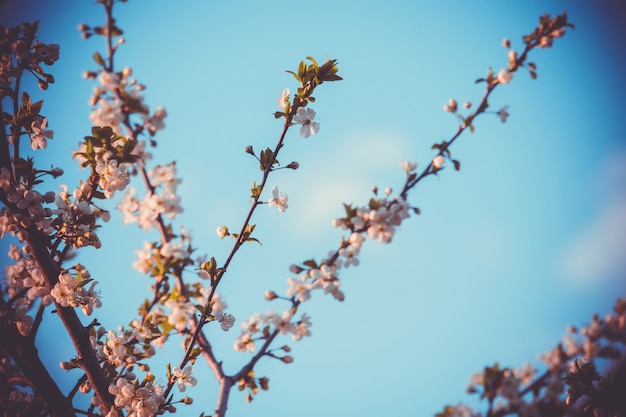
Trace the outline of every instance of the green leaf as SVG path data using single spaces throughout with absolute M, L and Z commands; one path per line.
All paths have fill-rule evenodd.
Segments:
M 205 306 L 197 304 L 193 306 L 200 314 L 204 316 L 206 313 Z
M 261 185 L 257 185 L 255 181 L 253 184 L 253 188 L 251 190 L 251 197 L 256 199 L 257 198 L 260 196 L 262 189 Z
M 301 61 L 298 70 L 298 74 L 304 83 L 304 78 L 306 77 L 307 73 L 307 66 L 305 62 L 303 61 Z
M 105 64 L 104 60 L 99 52 L 95 52 L 93 56 L 94 61 L 99 65 L 103 67 L 105 66 Z
M 190 360 L 192 365 L 202 352 L 202 349 L 199 347 L 195 347 L 191 350 L 190 355 Z
M 318 269 L 318 266 L 315 260 L 313 259 L 305 261 L 304 260 L 303 265 L 304 265 L 312 269 Z
M 286 72 L 292 74 L 296 80 L 300 82 L 302 81 L 299 75 L 292 71 L 287 70 Z
M 43 100 L 39 100 L 41 101 L 36 102 L 31 105 L 31 114 L 34 115 L 39 115 L 41 109 L 43 104 Z

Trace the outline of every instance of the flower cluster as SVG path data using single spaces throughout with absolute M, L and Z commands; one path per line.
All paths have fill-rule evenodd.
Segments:
M 490 400 L 490 409 L 484 414 L 501 416 L 515 414 L 522 416 L 551 415 L 563 415 L 563 411 L 571 407 L 587 410 L 590 415 L 619 415 L 618 410 L 623 410 L 624 400 L 619 384 L 610 372 L 622 372 L 615 368 L 607 367 L 601 375 L 596 366 L 596 359 L 621 359 L 626 342 L 626 299 L 619 299 L 615 305 L 614 312 L 602 318 L 595 315 L 587 326 L 580 328 L 570 327 L 562 343 L 539 357 L 546 369 L 543 374 L 538 375 L 537 370 L 529 362 L 518 369 L 501 368 L 496 364 L 472 376 L 468 389 L 468 393 L 477 393 Z M 447 406 L 438 417 L 467 416 L 481 416 L 480 412 L 475 414 L 466 406 L 455 407 Z M 460 409 L 469 410 L 467 414 L 459 413 Z
M 64 307 L 76 307 L 80 306 L 84 313 L 88 316 L 92 314 L 94 307 L 99 308 L 102 304 L 99 298 L 99 294 L 95 289 L 96 281 L 91 280 L 88 271 L 79 264 L 76 268 L 77 272 L 77 277 L 75 277 L 67 271 L 62 272 L 58 277 L 59 281 L 55 285 L 51 292 L 51 295 L 56 303 Z M 85 289 L 88 283 L 91 283 L 89 289 Z
M 366 232 L 370 239 L 377 240 L 382 243 L 387 243 L 391 242 L 397 227 L 402 221 L 410 216 L 411 207 L 402 197 L 398 196 L 389 200 L 387 197 L 379 199 L 371 199 L 368 206 L 353 208 L 350 206 L 346 206 L 346 217 L 342 218 L 338 218 L 333 221 L 333 226 L 346 230 L 347 229 L 357 233 Z
M 41 149 L 45 149 L 47 146 L 47 140 L 53 138 L 54 134 L 53 130 L 46 129 L 48 121 L 45 117 L 37 116 L 31 124 L 30 129 L 30 140 L 31 146 L 33 150 Z
M 52 227 L 56 230 L 56 237 L 63 240 L 69 245 L 75 248 L 90 246 L 98 248 L 102 245 L 95 231 L 96 225 L 96 219 L 99 217 L 106 221 L 109 219 L 109 213 L 91 205 L 89 201 L 89 196 L 91 192 L 91 187 L 86 183 L 81 183 L 81 185 L 73 190 L 71 198 L 66 185 L 61 185 L 61 189 L 57 194 L 54 201 L 57 208 L 53 212 L 56 216 L 51 223 Z
M 176 194 L 177 186 L 180 182 L 180 179 L 176 178 L 176 168 L 174 163 L 155 167 L 149 172 L 149 176 L 153 190 L 147 193 L 141 201 L 134 197 L 135 190 L 133 186 L 129 188 L 118 208 L 124 214 L 124 224 L 136 222 L 143 230 L 149 230 L 158 226 L 158 220 L 160 216 L 165 216 L 172 219 L 183 210 L 180 204 L 180 197 Z
M 6 196 L 7 202 L 12 205 L 0 208 L 0 237 L 7 233 L 13 236 L 17 236 L 21 241 L 25 241 L 28 236 L 27 228 L 34 224 L 38 229 L 48 233 L 52 230 L 50 218 L 52 211 L 48 208 L 44 208 L 43 203 L 52 203 L 55 199 L 55 192 L 47 192 L 43 194 L 33 189 L 27 184 L 15 184 L 11 179 L 9 171 L 3 167 L 0 170 L 0 187 Z
M 119 412 L 122 408 L 129 413 L 128 416 L 147 417 L 151 417 L 155 415 L 159 412 L 159 406 L 165 402 L 163 388 L 159 385 L 154 385 L 149 381 L 143 384 L 130 383 L 126 378 L 118 378 L 115 383 L 109 386 L 109 392 L 115 396 L 114 405 L 119 408 L 109 410 L 105 417 L 123 417 L 123 414 Z
M 299 319 L 294 319 L 294 313 L 290 310 L 286 310 L 281 314 L 274 312 L 270 312 L 262 314 L 255 314 L 242 324 L 242 330 L 234 345 L 235 350 L 241 352 L 245 351 L 254 352 L 256 348 L 255 342 L 259 340 L 263 340 L 267 338 L 271 332 L 268 328 L 272 327 L 277 334 L 286 335 L 291 333 L 293 340 L 300 340 L 302 337 L 311 335 L 309 328 L 312 324 L 309 317 L 304 312 Z M 290 362 L 290 359 L 281 358 L 285 362 Z
M 36 22 L 32 24 L 24 23 L 19 27 L 7 28 L 0 25 L 0 100 L 12 92 L 11 85 L 15 76 L 27 71 L 36 77 L 39 87 L 43 90 L 47 89 L 48 85 L 54 82 L 54 76 L 43 71 L 41 64 L 51 65 L 59 59 L 60 48 L 59 44 L 45 44 L 36 39 L 36 34 L 39 24 Z
M 90 103 L 95 107 L 90 116 L 93 126 L 109 126 L 118 134 L 127 134 L 136 133 L 147 130 L 152 136 L 165 127 L 164 120 L 168 114 L 164 108 L 158 108 L 154 114 L 150 116 L 148 106 L 143 103 L 144 99 L 141 92 L 146 88 L 142 85 L 137 83 L 136 79 L 132 78 L 132 69 L 128 67 L 117 73 L 102 69 L 98 73 L 90 72 L 85 73 L 86 78 L 97 78 L 99 85 L 94 88 Z M 132 113 L 136 113 L 141 115 L 144 124 L 139 127 L 138 132 L 131 132 L 129 127 L 125 126 L 126 117 Z
M 6 284 L 4 288 L 10 297 L 16 297 L 13 307 L 14 312 L 13 317 L 13 321 L 20 334 L 25 336 L 29 334 L 33 323 L 33 318 L 27 314 L 30 308 L 35 301 L 39 300 L 43 306 L 50 305 L 53 301 L 41 270 L 34 259 L 32 258 L 29 246 L 25 246 L 21 249 L 15 245 L 11 244 L 9 250 L 9 257 L 16 263 L 5 265 Z M 23 293 L 25 297 L 18 297 Z

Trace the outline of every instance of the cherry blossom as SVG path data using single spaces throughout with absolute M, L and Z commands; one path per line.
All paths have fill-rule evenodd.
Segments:
M 184 392 L 187 386 L 196 386 L 197 382 L 196 378 L 190 375 L 193 371 L 193 366 L 187 366 L 182 369 L 177 366 L 172 369 L 173 376 L 176 378 L 178 384 L 178 388 L 180 392 Z
M 433 159 L 432 164 L 436 169 L 441 169 L 445 163 L 445 159 L 442 155 L 438 155 Z
M 227 331 L 234 326 L 236 320 L 234 316 L 230 314 L 226 313 L 221 313 L 217 315 L 216 314 L 216 318 L 220 324 L 222 330 Z
M 450 98 L 447 104 L 443 106 L 444 111 L 454 113 L 458 112 L 457 111 L 457 103 L 455 99 Z
M 302 126 L 300 129 L 300 135 L 304 138 L 308 138 L 311 134 L 316 135 L 319 131 L 319 124 L 313 121 L 316 115 L 315 111 L 313 109 L 300 107 L 297 111 L 293 118 L 293 122 L 297 124 L 301 124 Z
M 408 161 L 401 161 L 400 164 L 403 170 L 404 170 L 408 173 L 410 173 L 413 171 L 417 168 L 417 163 Z
M 278 104 L 278 108 L 281 110 L 285 110 L 289 102 L 290 92 L 289 88 L 285 88 L 279 95 L 277 99 Z
M 497 114 L 502 122 L 503 123 L 507 122 L 506 121 L 509 116 L 509 114 L 507 110 L 508 108 L 508 106 L 503 106 L 497 113 Z
M 272 192 L 272 196 L 267 203 L 269 207 L 276 206 L 280 212 L 285 212 L 288 207 L 288 196 L 283 193 L 279 194 L 279 190 L 277 186 L 274 186 L 271 191 Z
M 499 72 L 497 76 L 497 81 L 501 84 L 508 84 L 511 80 L 513 76 L 513 73 L 508 70 L 509 69 L 504 68 L 499 71 Z
M 32 150 L 43 149 L 47 147 L 47 139 L 52 139 L 55 133 L 51 130 L 46 129 L 48 122 L 47 118 L 38 117 L 31 124 L 31 130 L 32 132 L 30 136 Z

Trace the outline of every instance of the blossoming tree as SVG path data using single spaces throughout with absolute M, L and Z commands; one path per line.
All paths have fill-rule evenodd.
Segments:
M 535 48 L 549 48 L 571 26 L 566 14 L 540 17 L 538 26 L 523 39 L 523 48 L 517 52 L 506 39 L 502 44 L 508 52 L 506 66 L 477 80 L 485 89 L 475 104 L 450 99 L 443 107 L 459 121 L 451 137 L 432 146 L 435 155 L 422 166 L 408 160 L 400 163 L 406 179 L 400 192 L 374 189 L 372 198 L 365 205 L 344 204 L 345 215 L 332 223 L 346 234 L 326 255 L 292 264 L 285 291 L 269 290 L 263 295 L 277 310 L 236 319 L 218 292 L 242 246 L 260 243 L 255 233 L 255 213 L 265 207 L 283 212 L 289 208 L 287 195 L 275 187 L 269 189 L 268 180 L 278 169 L 298 170 L 298 162 L 281 163 L 283 149 L 288 146 L 287 133 L 294 127 L 303 139 L 319 134 L 320 127 L 311 104 L 327 84 L 341 80 L 337 60 L 307 58 L 291 73 L 296 87 L 286 88 L 278 95 L 275 118 L 283 123 L 276 143 L 261 150 L 248 146 L 244 149 L 260 168 L 260 176 L 251 182 L 248 211 L 240 224 L 218 226 L 217 235 L 233 244 L 225 259 L 193 254 L 197 249 L 186 229 L 174 230 L 173 221 L 183 208 L 176 188 L 180 183 L 174 162 L 155 163 L 150 152 L 165 125 L 166 109 L 151 110 L 131 69 L 117 64 L 116 53 L 124 40 L 114 18 L 114 0 L 98 0 L 107 18 L 102 26 L 80 25 L 83 37 L 100 36 L 105 40 L 106 52 L 94 54 L 95 67 L 84 74 L 98 83 L 91 98 L 93 128 L 72 154 L 85 174 L 79 184 L 67 184 L 57 191 L 46 189 L 46 179 L 63 177 L 62 168 L 41 169 L 36 157 L 54 144 L 52 126 L 63 121 L 47 120 L 42 101 L 34 101 L 22 87 L 25 77 L 34 77 L 42 91 L 55 81 L 49 66 L 59 59 L 59 46 L 37 40 L 38 22 L 2 29 L 0 36 L 0 101 L 2 112 L 0 175 L 0 234 L 16 239 L 10 247 L 0 303 L 0 410 L 6 415 L 55 415 L 150 416 L 174 412 L 195 400 L 185 390 L 202 382 L 193 371 L 199 360 L 209 367 L 220 389 L 201 405 L 216 417 L 226 415 L 232 389 L 245 390 L 247 402 L 269 387 L 269 377 L 256 374 L 257 363 L 271 358 L 287 364 L 294 360 L 285 336 L 297 341 L 310 336 L 311 319 L 305 303 L 320 293 L 344 300 L 340 277 L 344 270 L 358 266 L 361 247 L 368 239 L 390 244 L 399 225 L 420 211 L 408 201 L 412 192 L 425 178 L 436 176 L 449 165 L 458 171 L 461 163 L 452 156 L 452 145 L 486 113 L 507 121 L 508 107 L 492 111 L 488 100 L 495 89 L 511 82 L 519 70 L 525 70 L 535 79 L 538 67 L 529 58 Z M 484 415 L 567 415 L 577 405 L 611 414 L 622 404 L 611 389 L 598 388 L 596 381 L 612 385 L 596 371 L 594 357 L 618 358 L 620 350 L 615 344 L 624 343 L 625 304 L 619 301 L 614 314 L 594 321 L 544 357 L 550 368 L 541 376 L 530 366 L 514 369 L 494 365 L 472 379 L 471 389 L 489 401 Z M 136 250 L 135 269 L 151 278 L 150 298 L 137 300 L 138 314 L 117 330 L 102 326 L 96 316 L 102 300 L 96 273 L 74 259 L 86 246 L 106 251 L 97 235 L 99 227 L 110 227 L 110 210 L 114 207 L 122 213 L 123 221 L 159 236 Z M 75 350 L 60 364 L 74 384 L 67 393 L 50 374 L 50 364 L 40 360 L 36 336 L 44 320 L 60 320 Z M 242 324 L 233 349 L 250 356 L 236 372 L 227 372 L 207 329 L 213 325 L 229 332 L 239 320 Z M 178 357 L 168 357 L 164 369 L 151 366 L 162 345 L 183 342 Z M 475 413 L 465 405 L 447 406 L 439 416 L 469 416 Z

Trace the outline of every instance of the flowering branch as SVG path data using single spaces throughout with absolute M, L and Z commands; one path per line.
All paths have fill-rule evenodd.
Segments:
M 570 27 L 565 14 L 552 18 L 543 15 L 535 32 L 523 38 L 525 48 L 519 57 L 505 40 L 509 61 L 508 67 L 477 81 L 486 83 L 486 90 L 476 110 L 463 117 L 454 99 L 443 107 L 460 121 L 456 133 L 447 141 L 432 146 L 438 153 L 418 175 L 416 163 L 402 162 L 407 177 L 400 193 L 395 197 L 389 188 L 379 197 L 377 188 L 368 204 L 361 207 L 345 206 L 345 217 L 334 220 L 333 225 L 349 232 L 326 258 L 307 260 L 289 269 L 298 276 L 289 278 L 285 297 L 268 290 L 265 299 L 287 301 L 287 308 L 281 313 L 256 314 L 244 323 L 234 349 L 253 353 L 245 365 L 232 375 L 226 375 L 203 328 L 207 323 L 218 322 L 223 330 L 229 330 L 236 321 L 216 291 L 237 253 L 245 242 L 259 242 L 253 235 L 256 225 L 251 224 L 255 211 L 262 203 L 284 212 L 288 206 L 288 196 L 274 187 L 268 200 L 261 200 L 270 174 L 280 168 L 298 169 L 297 161 L 281 166 L 277 160 L 291 126 L 300 125 L 299 134 L 305 138 L 320 133 L 315 111 L 308 106 L 315 101 L 314 92 L 321 83 L 340 80 L 335 59 L 320 64 L 309 56 L 292 74 L 299 84 L 292 101 L 289 88 L 279 96 L 276 117 L 285 119 L 276 144 L 257 155 L 251 145 L 245 150 L 259 162 L 262 177 L 252 185 L 250 207 L 237 233 L 230 233 L 227 226 L 218 228 L 219 237 L 233 237 L 233 246 L 221 265 L 213 258 L 190 259 L 194 249 L 185 230 L 175 235 L 171 221 L 182 209 L 176 190 L 177 183 L 175 163 L 147 168 L 151 156 L 145 147 L 157 145 L 154 136 L 164 128 L 165 110 L 160 108 L 151 113 L 141 94 L 145 87 L 137 83 L 130 68 L 115 69 L 114 53 L 124 41 L 113 17 L 114 0 L 97 0 L 104 8 L 106 19 L 103 26 L 78 26 L 85 39 L 97 34 L 105 37 L 106 55 L 93 54 L 98 70 L 84 75 L 99 82 L 91 99 L 93 129 L 73 155 L 89 175 L 70 192 L 65 185 L 61 191 L 41 193 L 35 190 L 43 175 L 60 176 L 61 169 L 36 170 L 33 159 L 20 157 L 20 137 L 28 134 L 33 152 L 46 147 L 53 134 L 45 117 L 40 114 L 43 102 L 33 102 L 26 92 L 20 95 L 21 72 L 26 70 L 36 77 L 42 90 L 55 80 L 41 69 L 41 63 L 49 65 L 58 59 L 59 47 L 35 41 L 36 24 L 0 34 L 1 60 L 8 56 L 11 62 L 0 65 L 0 110 L 5 97 L 13 103 L 12 114 L 5 114 L 1 122 L 0 193 L 0 233 L 15 236 L 26 245 L 22 248 L 12 245 L 9 255 L 15 263 L 7 268 L 7 286 L 3 286 L 0 307 L 0 355 L 9 356 L 20 372 L 12 382 L 31 384 L 35 393 L 43 397 L 51 415 L 79 413 L 95 416 L 95 408 L 108 417 L 127 415 L 151 416 L 175 410 L 175 403 L 191 404 L 189 396 L 175 401 L 172 391 L 176 385 L 180 392 L 197 383 L 192 366 L 201 354 L 220 384 L 214 417 L 225 416 L 231 387 L 248 390 L 248 402 L 260 390 L 268 389 L 268 378 L 255 376 L 254 367 L 265 356 L 286 363 L 293 362 L 289 345 L 271 348 L 280 335 L 289 335 L 296 341 L 310 335 L 311 318 L 305 313 L 296 316 L 301 305 L 318 289 L 340 301 L 345 297 L 340 287 L 340 269 L 359 264 L 358 254 L 366 238 L 389 244 L 402 221 L 418 210 L 407 203 L 410 191 L 425 177 L 438 174 L 448 159 L 458 171 L 460 162 L 451 158 L 451 146 L 468 127 L 473 133 L 475 117 L 488 112 L 488 99 L 496 86 L 509 83 L 518 68 L 527 68 L 532 78 L 536 78 L 536 65 L 526 62 L 528 53 L 536 47 L 548 47 Z M 127 223 L 136 223 L 144 230 L 156 229 L 160 238 L 137 251 L 136 269 L 155 278 L 150 299 L 145 300 L 128 329 L 107 330 L 95 320 L 85 327 L 76 313 L 77 306 L 89 317 L 101 304 L 95 282 L 83 264 L 67 265 L 77 250 L 87 246 L 101 247 L 96 231 L 100 222 L 107 222 L 111 214 L 96 201 L 113 199 L 117 191 L 127 191 L 118 207 Z M 63 395 L 37 357 L 34 340 L 46 307 L 53 304 L 76 350 L 77 356 L 61 363 L 63 370 L 81 369 L 82 374 L 68 396 Z M 167 366 L 165 385 L 160 385 L 146 362 L 173 333 L 184 338 L 184 351 L 177 367 Z M 496 383 L 516 374 L 494 367 L 485 370 L 485 396 L 489 401 L 488 415 L 495 415 Z M 74 410 L 72 405 L 75 394 L 95 392 L 90 410 Z M 571 375 L 572 399 L 595 393 Z M 130 178 L 138 173 L 147 192 L 142 200 L 135 198 Z M 198 275 L 210 285 L 184 280 L 183 273 L 198 263 Z M 509 116 L 505 106 L 496 113 L 503 122 Z M 574 373 L 596 376 L 584 365 Z M 553 380 L 547 376 L 538 379 L 534 388 Z M 26 313 L 36 305 L 35 320 Z

